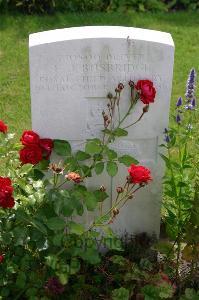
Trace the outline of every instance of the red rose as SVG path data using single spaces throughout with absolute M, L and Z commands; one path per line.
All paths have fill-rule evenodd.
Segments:
M 24 131 L 22 136 L 20 140 L 21 141 L 23 145 L 32 145 L 39 144 L 39 135 L 33 131 L 29 130 L 25 131 Z
M 0 263 L 2 263 L 4 259 L 4 257 L 1 253 L 0 258 Z
M 5 191 L 11 195 L 13 191 L 12 183 L 10 178 L 6 177 L 0 177 L 0 189 L 1 191 Z
M 6 131 L 7 133 L 8 127 L 1 119 L 0 121 L 0 132 L 4 133 L 5 135 Z
M 132 183 L 137 184 L 148 183 L 148 181 L 152 180 L 150 170 L 146 168 L 143 166 L 136 165 L 132 164 L 128 170 L 130 176 L 130 180 Z
M 149 80 L 139 80 L 135 86 L 135 87 L 138 91 L 139 92 L 141 101 L 145 104 L 149 104 L 154 102 L 154 99 L 156 94 L 156 90 L 153 85 L 153 82 Z
M 48 159 L 49 159 L 50 156 L 53 148 L 53 141 L 50 139 L 40 139 L 39 144 L 41 148 L 45 158 Z
M 13 190 L 12 184 L 10 178 L 8 178 L 0 177 L 0 207 L 6 208 L 10 208 L 14 207 L 15 204 L 14 199 L 12 196 Z
M 42 152 L 41 148 L 37 145 L 30 145 L 25 147 L 19 151 L 20 157 L 21 162 L 24 164 L 29 163 L 35 165 L 41 161 L 42 159 Z

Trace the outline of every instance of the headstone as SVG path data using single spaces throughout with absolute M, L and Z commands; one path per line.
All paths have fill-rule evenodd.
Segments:
M 140 190 L 135 199 L 131 200 L 123 207 L 113 225 L 114 230 L 120 233 L 126 232 L 130 234 L 143 232 L 159 234 L 160 220 L 160 211 L 162 188 L 162 177 L 164 173 L 164 167 L 160 157 L 158 145 L 162 143 L 163 131 L 168 125 L 170 100 L 172 83 L 174 52 L 174 44 L 170 33 L 128 27 L 106 26 L 92 27 L 80 27 L 55 30 L 31 34 L 29 40 L 32 128 L 43 137 L 69 140 L 75 149 L 82 148 L 86 139 L 100 136 L 103 123 L 101 113 L 106 106 L 107 102 L 106 94 L 113 91 L 120 81 L 127 87 L 129 80 L 149 79 L 153 82 L 157 92 L 155 103 L 150 105 L 150 111 L 144 115 L 143 120 L 130 129 L 128 137 L 121 138 L 111 146 L 122 154 L 130 154 L 139 160 L 141 164 L 148 167 L 152 170 L 153 182 L 146 187 Z M 127 173 L 127 168 L 120 167 L 118 175 L 111 180 L 104 174 L 89 181 L 88 185 L 98 187 L 102 184 L 106 185 L 114 198 L 115 187 L 124 183 Z M 143 104 L 140 100 L 126 122 L 136 120 L 142 110 Z M 125 88 L 122 95 L 123 111 L 128 107 L 130 89 Z M 111 198 L 106 205 L 111 206 Z

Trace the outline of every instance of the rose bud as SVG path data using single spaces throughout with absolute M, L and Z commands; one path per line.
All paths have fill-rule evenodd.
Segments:
M 105 192 L 106 190 L 106 188 L 102 185 L 101 187 L 100 185 L 100 190 L 101 192 Z
M 118 84 L 118 88 L 121 92 L 122 89 L 124 89 L 124 85 L 121 83 Z
M 113 219 L 110 219 L 108 222 L 108 224 L 113 224 Z
M 149 105 L 147 105 L 143 107 L 143 113 L 145 113 L 149 111 Z
M 105 122 L 109 120 L 107 119 L 109 119 L 107 115 L 104 115 L 104 120 Z
M 81 175 L 75 172 L 71 172 L 69 173 L 64 177 L 70 181 L 72 181 L 76 183 L 80 183 L 82 180 L 81 176 L 79 176 Z
M 115 91 L 116 93 L 120 93 L 122 91 L 118 88 L 116 88 Z
M 107 95 L 108 100 L 109 99 L 112 99 L 113 97 L 112 93 L 109 92 Z
M 127 183 L 132 183 L 131 177 L 129 176 L 127 176 L 126 179 Z
M 113 215 L 114 217 L 119 214 L 119 209 L 115 208 L 113 210 Z
M 123 192 L 125 190 L 121 187 L 117 187 L 116 190 L 118 194 Z
M 134 84 L 135 85 L 133 81 L 131 80 L 130 79 L 129 83 L 128 83 L 131 88 L 134 88 Z

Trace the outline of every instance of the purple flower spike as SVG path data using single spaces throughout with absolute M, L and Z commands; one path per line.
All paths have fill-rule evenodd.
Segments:
M 190 104 L 185 105 L 185 110 L 193 110 L 193 108 L 192 104 L 188 103 Z
M 176 117 L 176 121 L 179 125 L 181 122 L 181 118 L 179 114 L 178 113 Z
M 178 107 L 180 107 L 182 104 L 182 97 L 179 97 L 177 102 L 176 105 Z
M 196 106 L 196 100 L 197 99 L 193 98 L 192 103 L 191 103 L 193 108 L 197 107 Z
M 170 138 L 168 132 L 169 132 L 167 128 L 165 128 L 164 131 L 165 136 L 164 140 L 167 144 L 168 143 L 170 142 Z
M 169 143 L 170 142 L 170 138 L 168 134 L 167 134 L 164 139 L 166 143 Z
M 168 133 L 168 129 L 166 127 L 164 130 L 164 134 L 167 134 Z
M 195 88 L 196 73 L 194 68 L 192 68 L 188 77 L 187 83 L 185 97 L 186 95 L 187 103 L 190 103 L 194 96 Z

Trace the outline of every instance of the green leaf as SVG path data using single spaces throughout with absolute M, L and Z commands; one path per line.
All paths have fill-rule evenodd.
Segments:
M 108 161 L 107 164 L 107 168 L 106 166 L 107 173 L 110 175 L 108 176 L 114 177 L 116 175 L 118 171 L 118 167 L 116 163 L 112 161 Z
M 113 131 L 113 135 L 118 136 L 116 137 L 127 136 L 128 135 L 128 131 L 125 130 L 121 128 L 117 128 L 117 129 Z
M 77 151 L 75 155 L 75 158 L 79 161 L 83 161 L 89 159 L 91 156 L 87 153 L 83 151 Z
M 159 287 L 148 284 L 149 285 L 145 285 L 141 290 L 144 295 L 144 299 L 148 300 L 152 300 L 159 299 Z
M 70 266 L 70 274 L 72 275 L 76 274 L 79 270 L 81 266 L 79 260 L 75 258 L 74 257 L 71 261 Z
M 111 134 L 111 130 L 110 130 L 106 128 L 100 131 L 104 132 L 103 133 L 107 134 Z
M 114 255 L 109 259 L 114 263 L 112 264 L 116 264 L 125 267 L 123 266 L 128 266 L 129 262 L 127 259 L 120 255 Z
M 109 160 L 113 160 L 113 159 L 117 158 L 117 154 L 114 150 L 110 149 L 107 148 L 106 153 L 107 156 Z
M 112 299 L 115 300 L 128 300 L 129 298 L 129 291 L 125 288 L 122 287 L 118 289 L 114 289 L 112 292 Z
M 186 288 L 185 292 L 185 296 L 181 296 L 183 297 L 179 299 L 181 300 L 198 300 L 199 298 L 199 290 L 198 292 L 193 289 L 189 288 Z
M 78 235 L 82 235 L 84 233 L 85 229 L 83 225 L 78 223 L 72 222 L 73 221 L 69 222 L 67 223 L 69 224 L 67 224 L 69 228 L 70 232 L 70 233 Z
M 100 257 L 99 253 L 96 248 L 86 247 L 85 246 L 85 250 L 84 248 L 82 252 L 79 248 L 79 255 L 83 260 L 87 261 L 91 264 L 98 264 L 100 261 Z M 77 251 L 78 251 L 77 247 L 76 250 Z M 89 246 L 91 246 L 90 244 Z
M 95 154 L 93 155 L 93 159 L 96 161 L 101 161 L 103 158 L 103 156 L 100 152 L 99 154 Z
M 48 169 L 49 165 L 49 160 L 43 159 L 36 165 L 36 169 L 41 171 L 42 169 L 43 171 Z
M 97 190 L 93 192 L 95 193 L 94 194 L 98 202 L 103 202 L 107 197 L 108 199 L 108 195 L 105 191 Z
M 52 197 L 53 202 L 54 200 L 54 209 L 55 213 L 59 216 L 61 214 L 62 214 L 67 217 L 71 216 L 75 208 L 73 199 L 67 190 L 61 190 L 59 191 L 53 192 Z
M 49 219 L 46 224 L 48 227 L 50 229 L 54 231 L 61 230 L 65 228 L 66 224 L 64 220 L 59 218 L 60 217 L 53 217 Z
M 53 238 L 53 244 L 56 246 L 60 247 L 62 245 L 63 233 L 59 234 L 56 234 Z
M 46 264 L 54 270 L 55 270 L 57 266 L 58 260 L 57 256 L 53 255 L 50 255 L 46 257 Z
M 62 285 L 66 285 L 68 281 L 68 274 L 66 273 L 60 273 L 62 274 L 56 273 Z
M 26 274 L 24 272 L 20 272 L 17 277 L 16 282 L 16 286 L 21 289 L 23 289 L 25 287 L 26 281 Z
M 124 165 L 128 167 L 129 166 L 132 164 L 138 164 L 139 162 L 134 158 L 129 155 L 124 155 L 118 158 L 118 160 L 119 162 L 124 164 Z
M 88 210 L 88 211 L 92 211 L 96 208 L 97 204 L 97 200 L 94 194 L 94 193 L 86 191 L 84 194 L 84 197 L 86 198 L 84 198 L 86 206 Z
M 85 177 L 91 177 L 92 175 L 91 168 L 90 167 L 86 165 L 82 165 L 81 168 L 83 172 Z
M 30 299 L 34 299 L 38 298 L 36 297 L 38 290 L 37 288 L 29 288 L 26 292 L 26 296 L 27 296 L 29 300 L 31 296 L 32 297 L 34 297 Z
M 160 155 L 165 162 L 168 169 L 171 169 L 171 164 L 169 159 L 164 155 L 160 153 Z
M 73 171 L 77 171 L 79 168 L 79 166 L 77 161 L 73 156 L 69 156 L 64 160 L 64 164 L 68 165 L 67 166 L 67 170 Z
M 62 140 L 54 140 L 54 150 L 57 155 L 66 156 L 72 155 L 71 154 L 71 147 L 68 141 Z
M 91 140 L 93 141 L 88 141 L 86 145 L 85 150 L 88 154 L 96 154 L 101 152 L 101 146 L 98 142 Z
M 104 168 L 104 162 L 100 162 L 96 164 L 95 167 L 95 171 L 97 175 L 101 174 L 103 172 Z
M 22 166 L 19 170 L 19 175 L 22 176 L 27 174 L 32 170 L 33 166 L 32 164 L 26 164 L 22 165 Z

